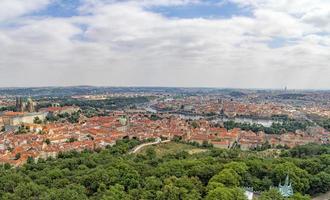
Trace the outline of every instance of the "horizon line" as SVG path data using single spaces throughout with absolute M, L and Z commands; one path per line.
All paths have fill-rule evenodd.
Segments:
M 287 91 L 296 91 L 294 90 L 303 91 L 330 91 L 330 88 L 284 88 L 286 87 L 278 88 L 261 88 L 263 87 L 257 88 L 250 87 L 245 88 L 239 87 L 226 87 L 206 86 L 119 86 L 99 85 L 62 85 L 64 86 L 58 85 L 49 85 L 47 86 L 6 86 L 4 87 L 0 86 L 0 89 L 20 89 L 25 88 L 23 89 L 36 88 L 66 88 L 85 87 L 106 88 L 175 88 L 196 89 L 222 89 L 243 90 L 272 90 L 276 91 L 280 90 Z

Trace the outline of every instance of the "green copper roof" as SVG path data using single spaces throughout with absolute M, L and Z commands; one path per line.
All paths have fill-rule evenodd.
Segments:
M 289 181 L 289 177 L 287 174 L 284 185 L 280 185 L 282 184 L 280 183 L 278 188 L 279 190 L 279 191 L 283 197 L 289 197 L 293 195 L 293 190 L 291 182 Z
M 126 125 L 127 121 L 126 117 L 121 117 L 120 116 L 119 121 L 123 126 Z

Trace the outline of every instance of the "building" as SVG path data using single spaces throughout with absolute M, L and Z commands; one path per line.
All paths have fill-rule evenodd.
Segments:
M 34 123 L 35 118 L 37 118 L 37 116 L 40 120 L 44 120 L 46 118 L 47 114 L 48 113 L 42 112 L 25 113 L 19 112 L 5 112 L 2 116 L 3 123 L 5 127 L 6 130 L 10 130 L 14 128 L 12 127 L 18 126 L 24 123 L 30 124 Z
M 289 181 L 289 177 L 287 174 L 284 185 L 283 184 L 282 186 L 280 182 L 278 187 L 279 191 L 283 197 L 289 197 L 293 195 L 293 190 L 291 182 Z
M 71 113 L 77 112 L 81 109 L 80 108 L 75 106 L 66 106 L 62 107 L 56 106 L 55 107 L 51 107 L 40 109 L 40 112 L 45 112 L 49 114 L 49 115 L 53 115 L 53 116 L 55 115 L 68 113 L 69 114 L 73 114 Z
M 3 119 L 0 115 L 0 133 L 1 131 L 1 130 L 4 125 Z
M 34 101 L 30 97 L 26 100 L 28 101 L 24 101 L 23 97 L 16 97 L 16 111 L 19 112 L 26 112 L 24 111 L 31 112 L 35 112 L 35 105 L 36 105 Z
M 28 112 L 35 112 L 35 104 L 31 98 L 28 98 L 26 108 Z
M 253 200 L 254 193 L 253 188 L 245 188 L 245 192 L 244 193 L 247 199 L 249 200 Z

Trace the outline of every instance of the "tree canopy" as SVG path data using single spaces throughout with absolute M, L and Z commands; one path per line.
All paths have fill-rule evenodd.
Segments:
M 302 158 L 300 153 L 295 153 L 298 149 L 284 150 L 280 157 L 260 157 L 257 151 L 242 152 L 236 149 L 232 150 L 226 150 L 209 147 L 207 151 L 194 154 L 190 154 L 186 152 L 174 153 L 159 156 L 151 150 L 143 154 L 128 154 L 129 150 L 142 142 L 135 140 L 122 140 L 112 147 L 96 152 L 89 151 L 60 153 L 56 159 L 52 158 L 35 160 L 31 159 L 23 166 L 16 168 L 11 168 L 7 165 L 0 169 L 0 199 L 39 199 L 64 200 L 87 199 L 94 200 L 99 199 L 108 200 L 117 199 L 138 200 L 142 199 L 149 200 L 178 200 L 206 199 L 245 200 L 244 187 L 253 187 L 255 191 L 261 192 L 260 200 L 277 199 L 282 200 L 276 189 L 269 190 L 270 187 L 276 187 L 281 181 L 283 182 L 286 175 L 290 175 L 295 194 L 290 200 L 305 200 L 310 199 L 309 195 L 323 193 L 330 190 L 330 155 L 325 151 L 315 151 L 315 145 L 307 145 L 299 148 L 313 150 Z M 329 146 L 319 146 L 318 148 L 329 148 Z

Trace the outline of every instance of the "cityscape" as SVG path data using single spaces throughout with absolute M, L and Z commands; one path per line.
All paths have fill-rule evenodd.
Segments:
M 330 200 L 330 0 L 0 0 L 0 200 Z
M 201 96 L 198 91 L 186 89 L 178 94 L 175 90 L 153 92 L 152 90 L 142 89 L 138 92 L 118 92 L 111 94 L 112 88 L 107 88 L 108 92 L 97 94 L 84 94 L 71 96 L 57 100 L 57 95 L 45 98 L 39 96 L 34 100 L 30 97 L 1 96 L 2 110 L 0 121 L 2 129 L 0 149 L 2 154 L 1 161 L 7 163 L 11 163 L 17 166 L 25 163 L 28 157 L 39 158 L 55 157 L 59 152 L 64 151 L 102 148 L 113 145 L 119 140 L 126 138 L 136 138 L 141 140 L 161 138 L 172 140 L 176 138 L 188 142 L 206 143 L 215 147 L 228 149 L 237 147 L 243 150 L 257 149 L 269 145 L 269 148 L 289 148 L 310 143 L 323 144 L 329 144 L 329 123 L 330 113 L 329 106 L 330 93 L 326 91 L 301 92 L 287 91 L 220 90 L 206 91 Z M 119 103 L 118 107 L 111 99 L 128 102 Z M 94 88 L 94 93 L 98 93 L 98 88 Z M 15 159 L 19 153 L 20 159 Z
M 66 152 L 99 151 L 103 149 L 115 148 L 119 141 L 131 140 L 142 141 L 141 145 L 131 149 L 129 153 L 138 155 L 150 146 L 167 145 L 173 143 L 188 145 L 197 148 L 189 154 L 196 155 L 216 149 L 230 151 L 254 152 L 263 153 L 271 157 L 283 156 L 284 151 L 314 144 L 327 148 L 330 143 L 330 91 L 263 90 L 200 88 L 119 88 L 105 87 L 79 86 L 64 88 L 31 88 L 1 89 L 0 103 L 2 112 L 0 114 L 1 139 L 0 148 L 0 163 L 20 167 L 32 162 L 55 159 Z M 292 186 L 288 189 L 290 181 L 286 180 L 286 185 L 282 186 L 282 194 L 293 195 Z M 245 192 L 254 195 L 259 195 L 251 188 Z M 55 95 L 46 91 L 57 90 Z M 306 154 L 312 153 L 310 149 Z

